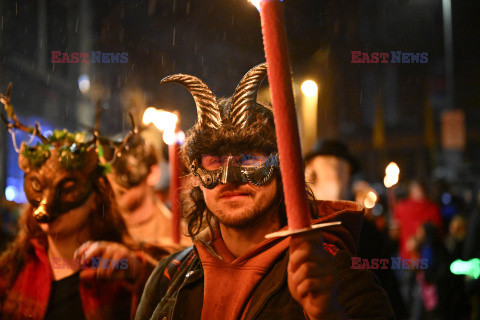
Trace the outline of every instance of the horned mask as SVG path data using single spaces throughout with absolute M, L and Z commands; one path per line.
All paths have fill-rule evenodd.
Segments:
M 267 183 L 279 166 L 272 109 L 257 102 L 257 93 L 261 84 L 267 73 L 267 66 L 264 62 L 247 72 L 239 83 L 232 98 L 228 100 L 218 100 L 206 84 L 194 76 L 182 74 L 173 75 L 163 79 L 160 83 L 174 82 L 182 85 L 190 91 L 196 103 L 198 117 L 196 125 L 187 132 L 187 136 L 183 149 L 185 164 L 205 188 L 211 189 L 218 185 L 230 182 L 249 183 L 260 185 Z
M 105 158 L 111 165 L 112 175 L 108 175 L 109 179 L 113 179 L 115 183 L 125 189 L 129 189 L 138 185 L 147 179 L 152 166 L 158 163 L 158 153 L 154 146 L 141 136 L 139 129 L 134 125 L 134 129 L 125 137 L 121 143 L 114 143 L 110 140 L 102 142 L 105 152 Z

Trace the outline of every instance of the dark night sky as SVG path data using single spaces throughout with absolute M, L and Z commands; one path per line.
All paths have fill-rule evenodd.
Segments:
M 166 75 L 179 72 L 193 74 L 204 80 L 218 96 L 232 94 L 238 80 L 251 66 L 264 61 L 258 13 L 246 0 L 204 0 L 200 1 L 170 0 L 156 2 L 155 8 L 148 8 L 149 1 L 128 2 L 104 1 L 95 1 L 95 24 L 99 35 L 96 48 L 107 51 L 127 51 L 130 57 L 129 64 L 121 71 L 122 77 L 128 77 L 122 86 L 136 84 L 148 91 L 150 103 L 171 104 L 171 96 L 193 109 L 193 101 L 182 88 L 159 88 L 158 81 Z M 434 76 L 443 74 L 443 41 L 441 1 L 327 1 L 291 0 L 286 2 L 286 21 L 293 72 L 306 72 L 307 64 L 317 50 L 334 46 L 337 59 L 344 63 L 349 62 L 351 50 L 378 51 L 399 50 L 417 52 L 428 51 L 431 63 L 428 69 L 410 68 L 406 67 L 399 72 L 415 77 L 415 73 L 429 73 Z M 458 104 L 466 108 L 472 108 L 478 104 L 479 68 L 476 53 L 479 47 L 477 39 L 480 35 L 479 19 L 475 13 L 480 13 L 478 2 L 473 0 L 453 1 L 453 10 L 455 65 Z M 187 116 L 186 120 L 189 126 L 194 118 Z
M 390 95 L 389 87 L 383 89 L 387 135 L 422 134 L 424 121 L 422 104 L 429 95 L 435 99 L 434 107 L 439 108 L 444 95 L 444 56 L 441 0 L 285 0 L 286 23 L 294 82 L 309 76 L 324 81 L 322 107 L 330 107 L 330 113 L 322 111 L 324 125 L 319 130 L 339 136 L 357 146 L 355 152 L 365 145 L 371 146 L 372 121 L 377 90 L 382 87 L 390 76 L 391 68 L 379 65 L 351 65 L 351 50 L 360 50 L 366 52 L 401 50 L 405 52 L 429 52 L 429 63 L 424 65 L 396 65 L 395 70 L 395 95 Z M 193 100 L 187 90 L 177 85 L 158 85 L 162 78 L 173 73 L 186 73 L 194 75 L 206 82 L 217 96 L 230 96 L 243 74 L 255 65 L 264 61 L 259 14 L 247 0 L 161 0 L 121 1 L 100 0 L 91 2 L 93 28 L 92 49 L 107 52 L 128 52 L 128 64 L 98 64 L 91 67 L 93 84 L 109 88 L 110 93 L 103 98 L 110 105 L 102 120 L 102 125 L 111 133 L 127 129 L 128 123 L 118 119 L 125 119 L 126 107 L 131 106 L 127 93 L 134 93 L 144 99 L 147 105 L 180 110 L 183 130 L 189 128 L 197 118 Z M 465 110 L 468 128 L 472 131 L 469 142 L 480 143 L 480 63 L 478 58 L 480 31 L 480 3 L 476 0 L 456 0 L 452 2 L 455 64 L 456 106 Z M 4 4 L 5 15 L 3 20 L 2 39 L 3 67 L 8 67 L 12 56 L 35 60 L 37 2 L 20 0 Z M 37 98 L 29 96 L 31 92 L 40 93 L 45 101 L 68 102 L 68 97 L 57 97 L 58 87 L 48 90 L 31 75 L 21 78 L 21 74 L 13 68 L 9 79 L 2 78 L 4 88 L 9 80 L 19 84 L 14 91 L 20 114 L 38 113 Z M 71 34 L 57 26 L 76 24 L 77 12 L 68 17 L 66 3 L 59 0 L 49 0 L 47 9 L 49 37 L 46 50 L 79 51 L 78 40 L 65 41 Z M 63 125 L 73 112 L 67 107 L 59 113 L 46 113 L 49 121 Z M 46 67 L 56 74 L 66 74 L 68 66 L 50 64 Z M 423 140 L 403 137 L 404 145 Z M 69 1 L 70 6 L 81 6 L 84 1 Z M 440 116 L 436 113 L 437 131 Z M 390 112 L 392 104 L 399 110 Z M 71 83 L 69 87 L 76 88 L 76 83 Z M 363 90 L 370 86 L 370 93 Z

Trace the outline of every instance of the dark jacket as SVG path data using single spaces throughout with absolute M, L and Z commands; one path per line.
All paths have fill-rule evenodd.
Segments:
M 203 280 L 203 269 L 197 252 L 195 248 L 190 247 L 161 261 L 152 274 L 145 288 L 135 319 L 139 320 L 150 319 L 200 319 L 202 310 L 204 285 Z M 356 242 L 358 238 L 358 232 L 349 233 L 350 238 L 342 242 L 337 236 L 346 233 L 344 228 L 333 227 L 330 231 L 324 230 L 324 238 L 326 242 L 333 244 L 339 249 L 334 256 L 337 272 L 338 298 L 349 319 L 376 319 L 381 320 L 393 318 L 393 313 L 387 297 L 374 275 L 368 270 L 351 269 L 351 253 L 348 243 Z M 302 308 L 292 297 L 288 289 L 287 278 L 288 250 L 280 256 L 277 262 L 258 284 L 251 297 L 251 302 L 246 313 L 245 319 L 306 319 Z M 332 214 L 324 211 L 324 217 L 319 222 L 335 221 L 340 220 L 343 226 L 356 223 L 351 221 L 361 219 L 363 213 L 352 209 L 357 207 L 350 203 L 347 208 L 341 206 L 344 210 L 335 210 Z M 339 209 L 331 204 L 323 205 L 323 209 Z

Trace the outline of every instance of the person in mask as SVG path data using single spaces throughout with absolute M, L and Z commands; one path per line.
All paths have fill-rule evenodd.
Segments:
M 193 244 L 188 237 L 184 236 L 184 230 L 180 231 L 181 239 L 180 244 L 175 244 L 172 240 L 173 229 L 172 214 L 163 202 L 156 196 L 154 188 L 160 178 L 161 172 L 158 153 L 154 146 L 141 136 L 140 132 L 128 136 L 122 148 L 111 161 L 111 173 L 107 175 L 112 186 L 121 212 L 130 233 L 135 240 L 142 243 L 170 247 L 179 249 Z
M 38 127 L 28 128 L 20 123 L 14 113 L 7 93 L 2 99 L 10 119 L 8 126 L 9 130 L 19 129 L 31 133 L 41 141 L 34 147 L 22 143 L 19 152 L 18 164 L 24 173 L 24 188 L 28 203 L 20 222 L 20 230 L 16 238 L 0 257 L 0 319 L 128 319 L 135 311 L 140 293 L 156 261 L 138 248 L 130 236 L 118 210 L 112 189 L 105 175 L 105 168 L 100 164 L 96 139 L 86 140 L 84 134 L 55 130 L 48 139 L 42 135 Z
M 161 261 L 150 278 L 141 300 L 135 319 L 272 319 L 276 318 L 303 319 L 388 319 L 393 315 L 387 297 L 369 270 L 355 270 L 351 268 L 351 256 L 354 252 L 362 217 L 362 207 L 352 202 L 329 202 L 315 203 L 310 196 L 311 214 L 314 222 L 341 221 L 343 225 L 292 237 L 264 238 L 267 234 L 287 228 L 286 212 L 272 109 L 256 102 L 257 91 L 266 74 L 266 64 L 261 64 L 248 72 L 241 81 L 231 99 L 217 99 L 206 85 L 196 77 L 181 74 L 168 77 L 162 82 L 176 82 L 188 88 L 196 101 L 199 122 L 189 130 L 183 149 L 183 160 L 196 182 L 188 191 L 183 207 L 189 233 L 194 240 L 194 245 Z

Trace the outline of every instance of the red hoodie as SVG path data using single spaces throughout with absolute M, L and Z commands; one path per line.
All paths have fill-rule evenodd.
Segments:
M 197 239 L 195 243 L 203 266 L 205 279 L 204 296 L 201 320 L 214 319 L 239 319 L 247 308 L 252 292 L 263 277 L 279 259 L 284 252 L 289 248 L 289 237 L 267 239 L 258 244 L 241 257 L 235 258 L 226 246 L 220 235 L 214 236 L 213 242 L 209 234 L 204 240 Z M 334 203 L 330 202 L 319 202 L 319 212 L 329 216 L 315 220 L 314 223 L 335 220 L 335 215 L 330 213 L 339 209 L 348 210 L 361 210 L 360 206 L 347 202 Z M 342 247 L 338 236 L 325 231 L 324 238 L 328 243 L 324 243 L 325 250 L 334 256 L 338 249 L 332 243 L 336 244 L 341 248 L 347 248 L 353 250 L 355 244 L 348 241 Z M 348 225 L 339 228 L 347 232 Z M 343 213 L 340 210 L 337 214 Z

